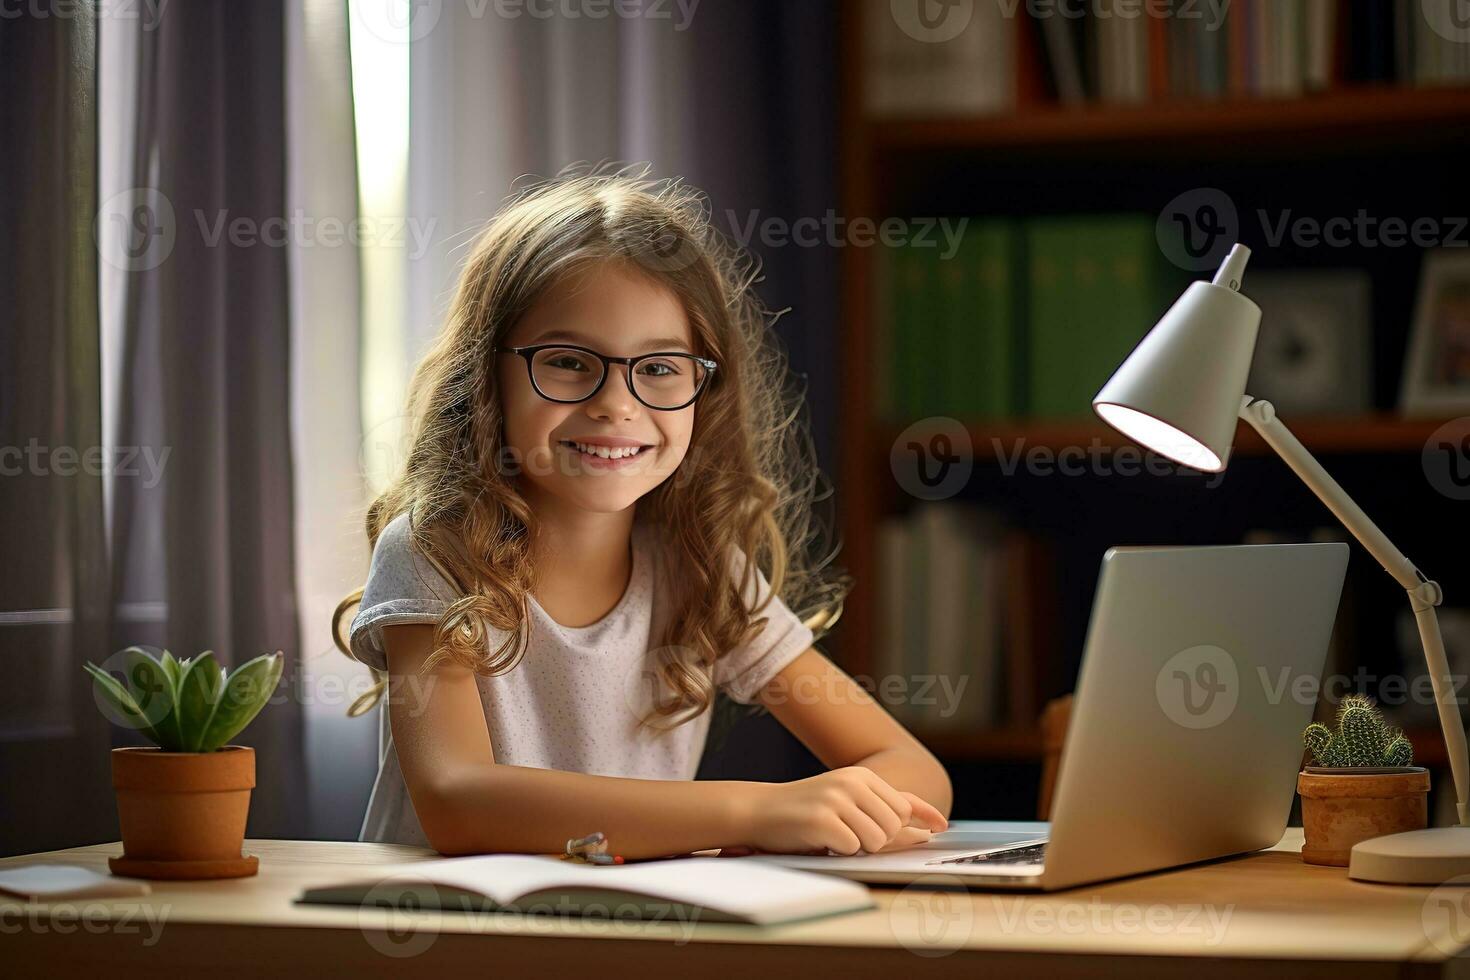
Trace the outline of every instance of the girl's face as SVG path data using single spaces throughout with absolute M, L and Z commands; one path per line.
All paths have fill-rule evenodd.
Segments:
M 502 352 L 496 358 L 506 446 L 515 452 L 528 500 L 544 494 L 588 512 L 611 513 L 625 510 L 673 473 L 689 448 L 696 405 L 670 411 L 649 408 L 632 395 L 628 382 L 628 365 L 613 363 L 598 393 L 581 403 L 559 403 L 542 398 L 532 385 L 525 357 Z M 601 263 L 553 284 L 498 344 L 501 348 L 567 343 L 610 356 L 630 357 L 656 351 L 697 353 L 684 307 L 671 290 L 615 263 Z M 600 370 L 600 365 L 582 358 L 558 362 L 557 370 Z M 597 453 L 636 448 L 636 455 L 619 459 L 605 458 Z M 659 369 L 640 365 L 640 371 Z

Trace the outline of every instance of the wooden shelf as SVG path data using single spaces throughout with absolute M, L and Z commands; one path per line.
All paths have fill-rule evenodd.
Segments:
M 914 730 L 915 736 L 939 758 L 950 759 L 1030 762 L 1040 760 L 1043 752 L 1042 733 L 1037 729 L 998 728 L 969 732 L 926 732 L 921 729 Z
M 1446 421 L 1438 419 L 1407 419 L 1386 413 L 1357 416 L 1284 418 L 1286 425 L 1312 453 L 1339 454 L 1378 452 L 1419 452 L 1432 433 Z M 974 459 L 993 459 L 1015 452 L 1017 441 L 1024 442 L 1024 449 L 1047 448 L 1053 451 L 1068 447 L 1090 447 L 1119 448 L 1135 444 L 1097 419 L 1057 420 L 982 422 L 967 424 Z M 1244 423 L 1238 428 L 1233 456 L 1265 455 L 1269 448 L 1254 430 Z M 900 425 L 881 424 L 877 446 L 885 455 L 904 427 Z
M 1357 87 L 1298 98 L 1167 102 L 1130 106 L 1040 106 L 995 116 L 867 121 L 866 128 L 873 148 L 884 150 L 987 149 L 1132 144 L 1143 152 L 1153 153 L 1181 142 L 1206 142 L 1221 148 L 1236 142 L 1286 140 L 1300 147 L 1315 138 L 1332 137 L 1334 153 L 1354 140 L 1381 146 L 1384 140 L 1465 141 L 1464 127 L 1452 125 L 1470 120 L 1470 88 Z

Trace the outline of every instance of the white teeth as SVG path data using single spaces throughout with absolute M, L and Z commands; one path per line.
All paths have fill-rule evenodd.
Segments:
M 604 446 L 595 446 L 578 442 L 573 444 L 579 451 L 591 455 L 595 455 L 605 459 L 618 459 L 636 455 L 644 447 L 619 447 L 615 448 Z

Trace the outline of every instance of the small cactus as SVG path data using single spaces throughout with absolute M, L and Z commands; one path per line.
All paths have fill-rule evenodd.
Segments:
M 1335 731 L 1320 723 L 1313 722 L 1303 731 L 1303 742 L 1320 767 L 1403 767 L 1412 765 L 1412 745 L 1400 730 L 1387 724 L 1377 706 L 1365 695 L 1353 694 L 1344 698 L 1338 707 Z

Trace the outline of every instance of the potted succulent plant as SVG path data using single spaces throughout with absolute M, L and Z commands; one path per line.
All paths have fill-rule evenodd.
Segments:
M 1375 703 L 1364 695 L 1349 695 L 1339 704 L 1335 729 L 1316 722 L 1304 729 L 1303 738 L 1317 765 L 1306 765 L 1298 778 L 1305 838 L 1301 857 L 1308 863 L 1347 867 L 1353 845 L 1374 837 L 1423 828 L 1427 825 L 1428 770 L 1413 765 L 1413 747 L 1401 731 L 1387 724 Z
M 110 658 L 106 666 L 122 670 L 122 682 L 101 666 L 85 663 L 100 708 L 114 723 L 137 730 L 156 745 L 112 749 L 112 771 L 125 854 L 108 861 L 115 874 L 156 879 L 195 879 L 242 877 L 256 874 L 258 858 L 241 852 L 251 792 L 255 782 L 254 749 L 228 743 L 252 721 L 270 697 L 281 676 L 284 659 L 281 653 L 260 656 L 227 673 L 210 651 L 180 662 L 165 650 L 160 657 L 134 646 Z

